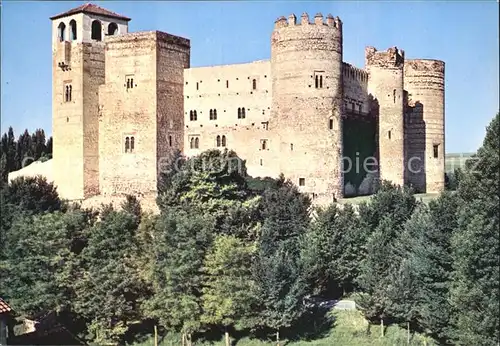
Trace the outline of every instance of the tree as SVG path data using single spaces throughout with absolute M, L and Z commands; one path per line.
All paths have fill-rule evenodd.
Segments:
M 24 216 L 15 220 L 10 230 L 5 235 L 5 257 L 2 263 L 3 270 L 0 290 L 9 301 L 18 313 L 28 316 L 34 316 L 41 312 L 55 311 L 59 312 L 71 310 L 71 302 L 74 297 L 71 289 L 74 278 L 71 274 L 74 260 L 85 244 L 84 232 L 92 223 L 95 218 L 94 214 L 81 210 L 74 210 L 64 214 L 59 211 L 45 214 Z
M 203 294 L 202 299 L 203 309 L 202 322 L 212 325 L 222 326 L 225 334 L 226 346 L 230 346 L 228 328 L 237 326 L 243 328 L 254 323 L 248 321 L 252 318 L 252 308 L 256 308 L 255 286 L 251 278 L 250 265 L 254 249 L 252 245 L 245 244 L 242 240 L 230 235 L 218 235 L 215 240 L 212 248 L 205 258 L 204 271 L 206 276 L 204 286 L 202 290 Z
M 277 183 L 275 188 L 269 188 L 264 191 L 262 199 L 262 214 L 263 218 L 262 233 L 258 241 L 257 255 L 253 267 L 253 274 L 259 299 L 262 307 L 258 314 L 262 325 L 275 330 L 278 343 L 280 329 L 289 327 L 300 318 L 304 311 L 303 302 L 306 287 L 304 278 L 302 276 L 302 262 L 300 258 L 300 238 L 309 226 L 310 201 L 308 197 L 301 194 L 293 183 L 281 176 Z
M 205 280 L 203 270 L 203 263 L 212 240 L 214 221 L 204 214 L 189 214 L 182 210 L 164 211 L 152 231 L 152 253 L 149 278 L 153 293 L 151 298 L 147 301 L 144 309 L 147 317 L 157 319 L 162 327 L 179 331 L 183 334 L 183 340 L 187 339 L 189 344 L 192 338 L 192 334 L 200 329 L 202 309 L 201 305 L 202 285 Z
M 499 339 L 499 318 L 498 314 L 499 288 L 499 276 L 498 255 L 500 251 L 498 231 L 499 227 L 500 203 L 499 183 L 500 175 L 500 116 L 498 112 L 488 127 L 483 144 L 475 156 L 466 162 L 466 168 L 458 189 L 458 194 L 460 198 L 458 214 L 458 228 L 452 239 L 452 245 L 454 273 L 452 291 L 452 303 L 455 310 L 454 320 L 456 343 L 460 345 L 490 345 L 497 344 Z
M 25 177 L 21 176 L 11 181 L 9 185 L 2 191 L 3 199 L 4 203 L 17 206 L 27 213 L 29 212 L 34 213 L 51 212 L 59 210 L 64 206 L 58 195 L 56 188 L 53 183 L 47 182 L 46 178 L 41 176 L 31 177 Z
M 137 234 L 137 224 L 134 216 L 127 212 L 110 211 L 108 215 L 89 230 L 88 235 L 88 243 L 82 251 L 79 257 L 78 270 L 78 278 L 73 285 L 76 293 L 74 302 L 75 310 L 89 321 L 88 327 L 91 339 L 98 343 L 112 342 L 119 343 L 130 326 L 140 320 L 140 302 L 146 285 L 141 279 L 139 263 L 137 261 L 141 249 L 138 244 Z
M 308 231 L 302 243 L 305 270 L 313 292 L 318 293 L 333 292 L 337 295 L 340 288 L 340 294 L 351 291 L 356 286 L 354 280 L 358 277 L 360 264 L 365 255 L 365 246 L 367 234 L 366 229 L 361 223 L 352 205 L 347 204 L 342 207 L 331 205 L 325 209 L 319 209 L 315 220 Z

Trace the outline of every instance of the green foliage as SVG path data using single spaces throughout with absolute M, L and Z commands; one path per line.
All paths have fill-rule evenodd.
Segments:
M 304 275 L 309 282 L 310 288 L 314 294 L 331 293 L 338 295 L 337 291 L 344 292 L 351 292 L 356 286 L 354 280 L 358 277 L 359 265 L 365 255 L 365 246 L 367 234 L 367 229 L 362 224 L 352 205 L 348 204 L 342 207 L 333 204 L 324 209 L 318 209 L 317 216 L 302 241 L 302 256 L 304 263 Z
M 203 314 L 202 321 L 208 324 L 222 326 L 226 328 L 230 326 L 246 327 L 251 325 L 252 309 L 256 308 L 255 286 L 252 280 L 249 263 L 251 263 L 254 247 L 233 236 L 221 235 L 216 237 L 211 251 L 207 254 L 204 265 L 205 281 L 202 291 Z
M 151 245 L 152 257 L 152 264 L 150 268 L 149 279 L 152 286 L 153 296 L 146 302 L 145 309 L 146 317 L 157 319 L 161 326 L 169 330 L 173 329 L 189 335 L 199 330 L 201 326 L 200 318 L 202 311 L 201 299 L 202 293 L 202 287 L 205 277 L 202 269 L 204 260 L 212 240 L 213 228 L 213 222 L 209 217 L 202 214 L 189 214 L 184 211 L 166 212 L 161 215 L 152 232 L 152 241 Z
M 74 302 L 75 310 L 89 321 L 89 338 L 99 343 L 110 342 L 119 342 L 131 324 L 140 319 L 138 303 L 144 289 L 144 283 L 141 279 L 140 269 L 136 260 L 139 255 L 140 249 L 136 235 L 137 231 L 137 226 L 135 218 L 127 212 L 120 212 L 112 211 L 103 219 L 92 227 L 88 233 L 88 243 L 82 251 L 79 258 L 77 275 L 79 279 L 73 284 L 76 294 Z
M 5 237 L 5 259 L 2 263 L 2 279 L 0 283 L 0 291 L 18 313 L 31 316 L 48 311 L 61 311 L 71 309 L 70 302 L 74 297 L 71 287 L 74 278 L 72 274 L 73 264 L 75 260 L 85 243 L 84 231 L 96 219 L 94 214 L 82 210 L 75 210 L 64 214 L 60 212 L 31 216 L 26 216 L 16 219 Z
M 499 326 L 498 303 L 500 299 L 498 287 L 499 283 L 499 276 L 498 255 L 500 251 L 498 231 L 499 227 L 500 207 L 499 195 L 500 161 L 500 116 L 498 113 L 487 128 L 487 132 L 482 146 L 474 157 L 467 162 L 466 169 L 458 190 L 460 201 L 458 216 L 458 229 L 453 238 L 453 266 L 455 270 L 452 291 L 452 304 L 456 312 L 454 321 L 456 342 L 459 345 L 488 345 L 497 344 L 499 337 Z

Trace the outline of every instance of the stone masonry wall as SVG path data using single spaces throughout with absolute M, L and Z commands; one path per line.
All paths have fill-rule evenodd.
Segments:
M 402 186 L 405 182 L 404 131 L 404 99 L 403 78 L 404 52 L 395 48 L 390 48 L 386 51 L 378 52 L 374 47 L 367 47 L 365 51 L 365 61 L 366 69 L 369 75 L 368 84 L 368 91 L 376 100 L 373 111 L 378 115 L 379 121 L 378 146 L 379 144 L 379 169 L 380 179 L 392 181 L 394 183 Z
M 444 89 L 444 62 L 437 60 L 414 59 L 405 61 L 405 88 L 408 92 L 408 102 L 407 131 L 409 158 L 414 157 L 420 164 L 417 171 L 409 176 L 417 178 L 418 185 L 424 185 L 426 193 L 438 193 L 444 190 L 445 148 L 444 128 L 445 124 L 444 103 L 445 94 Z
M 271 145 L 271 150 L 279 154 L 280 171 L 297 185 L 302 192 L 309 193 L 313 199 L 329 202 L 342 196 L 343 187 L 341 169 L 342 129 L 341 125 L 342 107 L 342 22 L 328 14 L 325 22 L 322 14 L 317 14 L 312 24 L 305 12 L 298 23 L 294 14 L 287 19 L 283 16 L 277 20 L 272 34 L 271 45 L 272 88 L 273 94 L 270 130 L 275 132 L 276 139 Z
M 144 32 L 117 36 L 106 39 L 106 83 L 100 89 L 100 123 L 99 130 L 100 182 L 101 194 L 108 195 L 129 193 L 140 194 L 148 193 L 156 190 L 157 124 L 157 103 L 156 56 L 157 48 L 155 32 Z M 134 148 L 132 152 L 125 152 L 126 137 L 134 139 Z M 132 86 L 127 87 L 127 81 L 131 82 Z

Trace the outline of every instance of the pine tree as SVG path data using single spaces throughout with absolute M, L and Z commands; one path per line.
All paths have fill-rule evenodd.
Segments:
M 499 328 L 498 301 L 500 301 L 499 288 L 499 276 L 498 255 L 500 251 L 499 241 L 500 193 L 499 189 L 500 171 L 500 116 L 498 112 L 495 117 L 489 125 L 482 146 L 477 152 L 474 158 L 467 162 L 465 173 L 459 185 L 458 192 L 460 198 L 458 228 L 453 238 L 453 266 L 455 270 L 452 291 L 452 303 L 455 310 L 454 319 L 456 343 L 460 345 L 496 345 L 499 341 Z
M 226 346 L 230 346 L 228 329 L 236 327 L 243 328 L 253 325 L 252 318 L 252 308 L 256 308 L 255 286 L 252 280 L 249 264 L 251 262 L 254 249 L 252 245 L 248 245 L 234 236 L 218 235 L 214 242 L 213 247 L 206 257 L 204 265 L 204 271 L 206 276 L 204 286 L 202 290 L 203 294 L 202 298 L 203 310 L 202 321 L 210 325 L 221 326 L 225 332 Z

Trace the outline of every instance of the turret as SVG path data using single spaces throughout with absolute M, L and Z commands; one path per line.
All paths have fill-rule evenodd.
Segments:
M 445 113 L 445 62 L 438 60 L 416 59 L 405 61 L 404 74 L 404 83 L 405 89 L 408 93 L 407 131 L 408 139 L 408 158 L 413 164 L 409 173 L 410 183 L 418 187 L 422 192 L 433 193 L 438 193 L 444 190 L 445 150 L 445 137 L 444 133 Z
M 375 100 L 374 104 L 376 105 L 373 110 L 378 115 L 379 127 L 378 135 L 379 157 L 379 169 L 380 179 L 384 180 L 388 180 L 398 185 L 404 185 L 405 181 L 404 114 L 403 76 L 404 58 L 404 52 L 396 47 L 389 48 L 385 51 L 378 51 L 373 47 L 367 47 L 365 50 L 365 67 L 369 75 L 368 84 L 368 92 Z
M 290 15 L 287 22 L 281 16 L 276 22 L 275 29 L 272 34 L 271 57 L 273 103 L 271 119 L 271 126 L 281 138 L 280 142 L 275 144 L 280 153 L 279 157 L 281 172 L 291 179 L 301 190 L 332 202 L 333 198 L 340 198 L 342 193 L 341 152 L 342 143 L 341 122 L 342 87 L 341 83 L 342 65 L 342 27 L 340 19 L 335 19 L 330 15 L 326 17 L 326 22 L 321 13 L 316 14 L 312 23 L 305 12 L 301 17 L 300 24 L 296 23 L 295 15 Z

